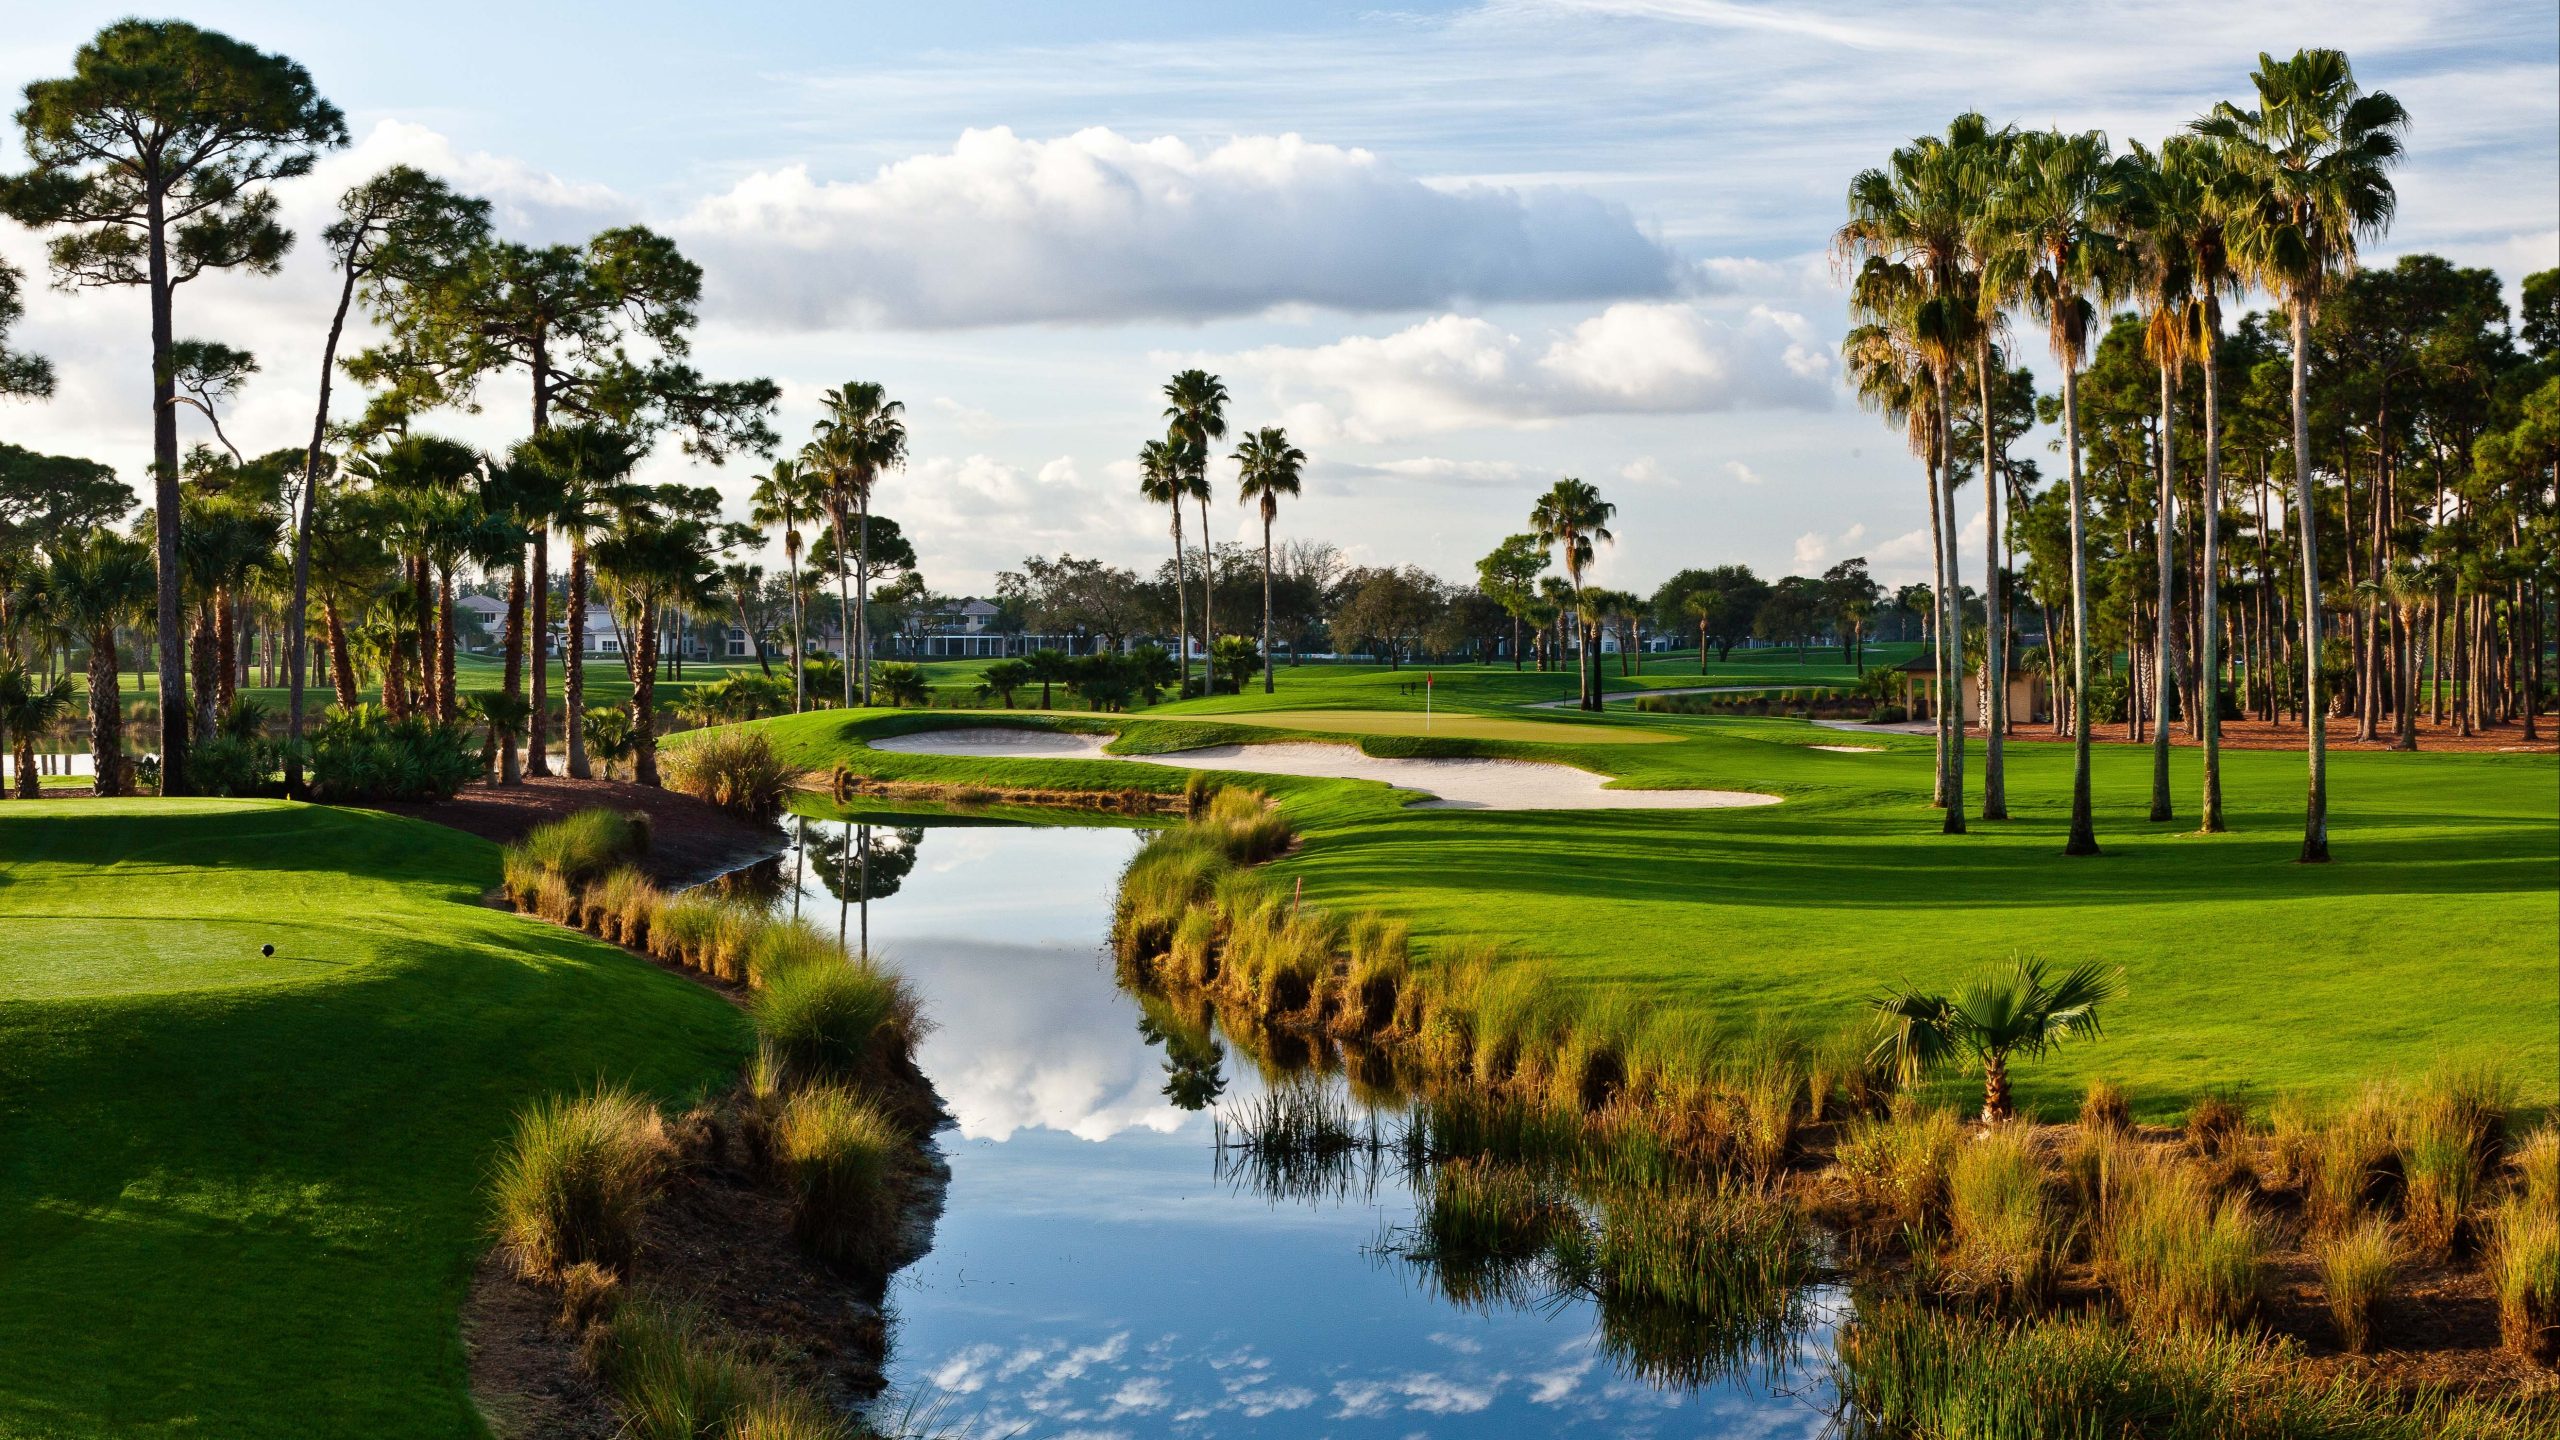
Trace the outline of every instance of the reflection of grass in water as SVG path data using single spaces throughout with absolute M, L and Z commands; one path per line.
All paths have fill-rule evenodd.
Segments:
M 1392 1155 L 1394 1143 L 1373 1112 L 1354 1113 L 1350 1100 L 1319 1077 L 1307 1076 L 1286 1081 L 1245 1100 L 1214 1120 L 1217 1174 L 1222 1181 L 1278 1199 L 1332 1201 L 1371 1191 L 1381 1165 Z

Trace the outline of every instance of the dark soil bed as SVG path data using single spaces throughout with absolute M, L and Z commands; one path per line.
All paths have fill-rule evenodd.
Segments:
M 682 793 L 619 781 L 540 777 L 512 786 L 472 783 L 449 801 L 384 804 L 385 811 L 421 818 L 500 843 L 512 843 L 530 830 L 579 810 L 602 806 L 645 814 L 651 823 L 650 846 L 641 867 L 661 886 L 676 887 L 698 883 L 781 851 L 786 840 L 779 828 L 743 820 L 704 801 Z

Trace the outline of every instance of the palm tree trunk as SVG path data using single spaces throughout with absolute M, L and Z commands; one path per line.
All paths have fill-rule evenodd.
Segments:
M 568 776 L 577 779 L 592 779 L 592 768 L 586 748 L 583 723 L 584 707 L 583 657 L 586 633 L 586 616 L 591 579 L 585 537 L 582 533 L 573 535 L 564 620 L 565 630 L 563 664 L 564 728 Z
M 862 704 L 867 708 L 873 701 L 867 607 L 868 567 L 868 516 L 869 484 L 867 478 L 859 497 L 860 512 L 858 546 L 857 590 L 854 625 L 857 636 L 856 649 L 860 657 L 861 677 L 860 691 Z
M 532 670 L 526 770 L 529 776 L 546 777 L 551 773 L 548 757 L 548 645 L 549 637 L 548 538 L 547 525 L 536 525 L 533 530 L 530 587 L 531 621 L 530 649 Z
M 1176 566 L 1177 630 L 1177 653 L 1181 674 L 1180 690 L 1187 693 L 1190 677 L 1189 636 L 1187 614 L 1187 585 L 1181 522 L 1180 497 L 1177 492 L 1171 503 L 1172 519 L 1171 528 Z M 1042 709 L 1049 709 L 1049 683 L 1044 678 Z
M 1938 482 L 1932 501 L 1939 513 L 1945 563 L 1945 586 L 1941 598 L 1948 611 L 1941 623 L 1946 658 L 1945 705 L 1947 795 L 1942 834 L 1965 834 L 1964 801 L 1964 729 L 1961 688 L 1966 678 L 1962 630 L 1964 619 L 1950 464 L 1952 449 L 1950 395 L 1947 375 L 1942 371 L 1936 374 Z
M 2305 671 L 2304 701 L 2307 781 L 2304 841 L 2299 859 L 2303 863 L 2325 863 L 2330 859 L 2326 826 L 2326 706 L 2321 686 L 2320 663 L 2322 612 L 2317 559 L 2316 506 L 2309 445 L 2307 367 L 2310 320 L 2307 299 L 2295 298 L 2289 307 L 2292 379 L 2291 403 L 2300 533 L 2299 541 L 2304 599 L 2302 627 Z
M 333 596 L 323 600 L 324 631 L 331 658 L 331 668 L 337 706 L 343 711 L 352 711 L 359 702 L 357 677 L 341 612 Z
M 2169 775 L 2169 717 L 2173 702 L 2172 654 L 2174 617 L 2173 570 L 2175 483 L 2175 385 L 2170 364 L 2159 365 L 2160 419 L 2157 516 L 2155 530 L 2156 584 L 2154 645 L 2158 656 L 2153 671 L 2152 792 L 2149 819 L 2159 823 L 2174 818 Z
M 1984 1075 L 1985 1097 L 1981 1119 L 1986 1124 L 1996 1124 L 2007 1120 L 2012 1112 L 2011 1094 L 2004 1056 L 1990 1055 L 1984 1057 Z
M 519 546 L 515 562 L 511 563 L 502 677 L 503 692 L 510 702 L 519 703 L 523 700 L 523 654 L 525 646 L 526 586 L 522 550 Z M 501 750 L 500 781 L 507 786 L 522 783 L 521 757 L 515 724 L 511 723 L 502 727 L 504 734 Z
M 852 709 L 854 701 L 853 613 L 845 558 L 847 537 L 843 521 L 843 505 L 841 496 L 832 499 L 828 507 L 835 545 L 834 555 L 839 589 L 840 635 L 842 647 L 842 705 Z
M 1207 509 L 1206 485 L 1196 497 L 1200 511 L 1204 556 L 1202 573 L 1203 593 L 1203 648 L 1204 694 L 1215 694 L 1214 647 L 1215 636 L 1213 615 L 1215 572 L 1215 560 Z
M 1948 804 L 1949 701 L 1956 695 L 1950 684 L 1946 644 L 1947 567 L 1942 515 L 1939 500 L 1939 454 L 1934 433 L 1924 458 L 1933 564 L 1932 608 L 1927 626 L 1935 680 L 1933 739 L 1934 743 L 1932 805 L 1942 808 Z
M 794 714 L 801 713 L 806 709 L 805 648 L 803 617 L 803 593 L 798 581 L 799 550 L 795 542 L 785 545 L 790 575 L 792 638 L 792 665 L 794 684 Z
M 657 602 L 644 599 L 641 603 L 634 638 L 640 652 L 630 658 L 628 666 L 631 683 L 630 710 L 634 783 L 656 788 L 660 785 L 657 761 L 654 692 L 659 647 Z
M 2197 731 L 2202 751 L 2202 791 L 2200 805 L 2200 833 L 2222 833 L 2225 829 L 2221 788 L 2219 736 L 2221 602 L 2219 589 L 2221 477 L 2218 396 L 2218 321 L 2208 328 L 2203 378 L 2205 435 L 2201 581 Z
M 2004 623 L 2004 569 L 2000 559 L 2003 534 L 1999 506 L 1999 469 L 1995 462 L 1995 424 L 1992 408 L 1993 349 L 1987 337 L 1978 346 L 1979 413 L 1983 447 L 1982 472 L 1986 526 L 1986 691 L 1984 703 L 1986 754 L 1981 819 L 2007 820 L 2003 745 L 2007 724 L 2006 688 L 2007 634 Z
M 2088 630 L 2089 621 L 2082 458 L 2077 412 L 2077 363 L 2066 357 L 2062 389 L 2065 452 L 2067 457 L 2070 544 L 2071 718 L 2074 752 L 2070 826 L 2064 854 L 2078 857 L 2099 854 L 2093 823 L 2091 723 L 2087 701 L 2089 681 Z
M 1264 693 L 1271 694 L 1275 690 L 1272 661 L 1272 617 L 1273 605 L 1271 539 L 1271 519 L 1266 515 L 1264 520 L 1263 567 L 1264 612 L 1262 633 Z
M 114 628 L 111 623 L 93 629 L 87 673 L 91 720 L 91 745 L 96 793 L 101 796 L 118 796 L 125 793 L 121 735 L 121 705 Z

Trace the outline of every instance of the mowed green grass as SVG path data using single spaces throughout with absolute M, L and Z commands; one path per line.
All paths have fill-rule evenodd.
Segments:
M 745 1022 L 724 1000 L 588 938 L 478 904 L 499 873 L 495 846 L 424 822 L 275 801 L 0 801 L 0 1279 L 0 1436 L 478 1436 L 457 1320 L 473 1258 L 487 1242 L 483 1180 L 518 1108 L 534 1097 L 617 1080 L 674 1100 L 727 1082 L 748 1048 Z
M 2131 993 L 2106 1011 L 2106 1038 L 2023 1066 L 2022 1097 L 2061 1113 L 2093 1077 L 2128 1083 L 2143 1114 L 2165 1118 L 2207 1088 L 2239 1088 L 2257 1104 L 2289 1089 L 2329 1097 L 2457 1057 L 2502 1063 L 2534 1106 L 2560 1099 L 2560 761 L 2547 754 L 2332 754 L 2332 865 L 2297 865 L 2305 767 L 2298 752 L 2224 752 L 2229 835 L 2193 834 L 2199 753 L 2172 752 L 2179 820 L 2150 824 L 2148 749 L 2101 744 L 2094 755 L 2100 858 L 2064 858 L 2071 757 L 2067 745 L 2008 745 L 2010 818 L 1950 838 L 1928 802 L 1930 740 L 1777 720 L 1636 715 L 1621 708 L 1601 717 L 1534 711 L 1558 739 L 1633 727 L 1670 744 L 1548 744 L 1384 734 L 1359 739 L 1372 754 L 1467 753 L 1568 760 L 1633 785 L 1773 791 L 1786 803 L 1754 810 L 1523 812 L 1400 809 L 1379 784 L 1238 776 L 1285 799 L 1305 843 L 1277 865 L 1315 902 L 1409 918 L 1426 958 L 1465 938 L 1488 937 L 1547 960 L 1581 994 L 1617 991 L 1741 1027 L 1768 1018 L 1819 1029 L 1857 1019 L 1861 1000 L 1895 984 L 1942 987 L 2014 953 L 2123 966 Z M 838 712 L 766 722 L 794 762 L 924 779 L 1175 788 L 1182 773 L 1113 763 L 956 760 L 868 751 L 865 736 L 956 721 L 949 713 Z M 1259 691 L 1111 718 L 1121 750 L 1277 738 L 1343 738 L 1256 723 Z M 1375 677 L 1333 675 L 1280 692 L 1299 706 L 1335 709 L 1375 689 Z M 1509 675 L 1442 674 L 1459 713 L 1498 712 Z M 1977 741 L 1968 759 L 1968 805 L 1978 810 L 1983 755 Z M 1831 754 L 1826 743 L 1878 747 L 1882 753 Z

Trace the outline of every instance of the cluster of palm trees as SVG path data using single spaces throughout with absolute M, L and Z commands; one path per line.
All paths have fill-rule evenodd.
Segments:
M 1174 552 L 1178 647 L 1183 690 L 1190 691 L 1191 630 L 1182 508 L 1185 500 L 1196 501 L 1201 532 L 1200 615 L 1201 694 L 1216 689 L 1220 638 L 1215 625 L 1207 467 L 1211 446 L 1226 437 L 1229 394 L 1220 378 L 1195 367 L 1175 374 L 1164 387 L 1166 435 L 1142 445 L 1138 457 L 1141 493 L 1149 502 L 1169 507 Z M 1264 427 L 1242 437 L 1232 457 L 1239 469 L 1238 503 L 1256 506 L 1262 526 L 1263 613 L 1259 648 L 1264 692 L 1273 691 L 1273 531 L 1281 496 L 1299 496 L 1307 457 L 1279 427 Z
M 2389 94 L 2363 92 L 2342 53 L 2307 49 L 2286 60 L 2261 56 L 2254 106 L 2223 103 L 2163 144 L 2115 153 L 2104 134 L 1997 130 L 1978 115 L 1959 116 L 1943 135 L 1919 137 L 1852 181 L 1834 251 L 1855 270 L 1844 360 L 1865 401 L 1905 427 L 1927 475 L 1938 601 L 1940 736 L 1937 793 L 1949 834 L 1966 828 L 1960 687 L 1975 675 L 1966 665 L 1953 479 L 1955 421 L 1970 409 L 1983 447 L 1980 475 L 2001 474 L 1993 395 L 2006 316 L 2020 309 L 2043 326 L 2062 375 L 2060 421 L 2071 507 L 2071 698 L 2089 693 L 2088 597 L 2078 378 L 2100 318 L 2120 302 L 2141 308 L 2148 352 L 2161 373 L 2163 427 L 2173 423 L 2178 379 L 2219 341 L 2223 304 L 2253 286 L 2273 296 L 2289 320 L 2293 369 L 2292 439 L 2303 606 L 2308 772 L 2303 861 L 2328 859 L 2325 745 L 2317 628 L 2321 611 L 2305 365 L 2314 311 L 2391 219 L 2404 110 Z M 1985 586 L 1987 652 L 1979 669 L 1987 737 L 1981 818 L 2005 819 L 2006 670 L 2000 584 Z M 2211 617 L 2220 498 L 2218 405 L 2206 363 L 2203 612 Z M 2090 792 L 2089 706 L 2072 704 L 2075 762 L 2068 854 L 2097 853 Z M 2157 554 L 2162 655 L 2169 654 L 2175 459 L 2160 464 Z M 2201 828 L 2224 828 L 2214 705 L 2199 708 L 2204 758 Z M 2166 727 L 2155 732 L 2153 819 L 2171 818 Z M 1984 484 L 1984 518 L 1995 574 L 2003 534 L 1998 483 Z M 2214 625 L 2206 623 L 2199 667 L 2215 673 Z M 2157 714 L 2168 713 L 2169 665 L 2161 663 Z
M 841 704 L 870 704 L 874 693 L 868 618 L 873 567 L 872 501 L 879 476 L 904 466 L 908 454 L 903 402 L 891 399 L 880 382 L 859 381 L 842 384 L 821 397 L 821 416 L 796 459 L 778 460 L 755 486 L 750 499 L 752 525 L 778 533 L 786 556 L 795 713 L 808 708 L 806 646 L 807 598 L 800 567 L 814 556 L 818 573 L 834 575 L 852 661 L 843 668 Z M 824 547 L 809 546 L 800 526 L 823 519 L 828 527 Z M 747 576 L 732 576 L 732 590 L 742 590 Z

